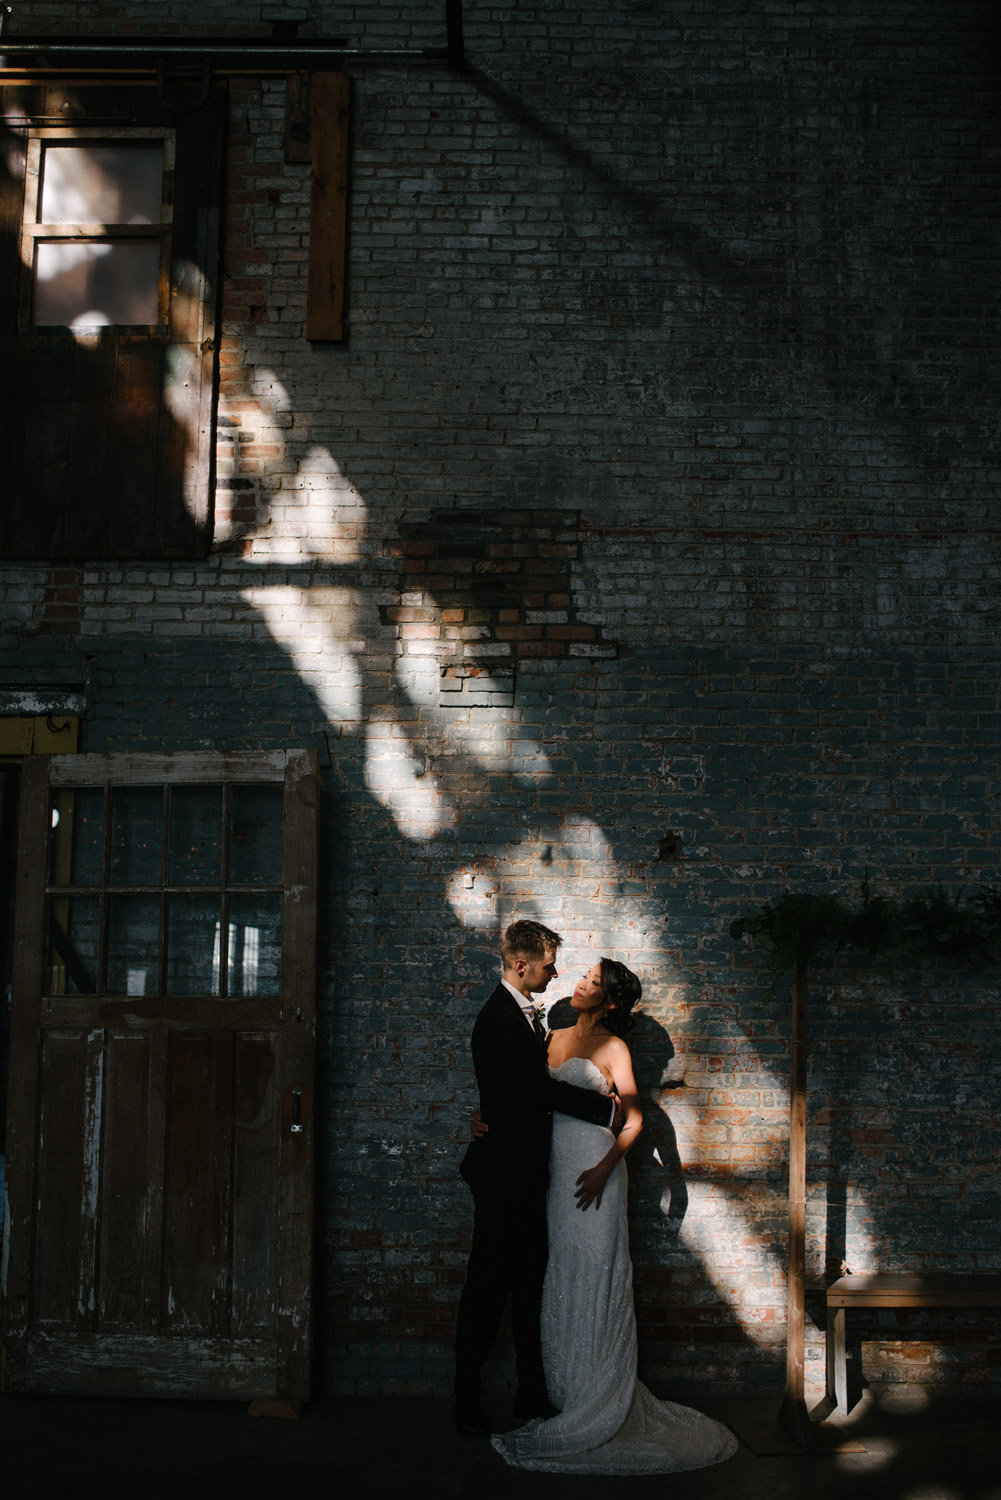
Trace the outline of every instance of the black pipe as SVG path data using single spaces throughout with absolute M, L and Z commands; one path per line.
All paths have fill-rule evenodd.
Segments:
M 463 32 L 463 23 L 462 0 L 446 0 L 447 57 L 450 66 L 459 70 L 465 66 L 465 58 Z
M 220 38 L 133 38 L 123 40 L 112 37 L 82 37 L 68 40 L 43 37 L 4 37 L 0 41 L 0 52 L 8 65 L 24 58 L 43 61 L 48 58 L 71 56 L 75 58 L 177 56 L 208 57 L 238 61 L 258 60 L 293 67 L 299 62 L 334 57 L 373 58 L 450 59 L 448 48 L 410 49 L 370 49 L 349 47 L 346 38 L 319 38 L 308 42 L 296 39 Z

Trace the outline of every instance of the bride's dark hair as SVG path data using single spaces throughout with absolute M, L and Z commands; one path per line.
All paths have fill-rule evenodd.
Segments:
M 642 998 L 642 987 L 638 977 L 621 962 L 603 957 L 600 960 L 600 979 L 602 994 L 608 1007 L 602 1016 L 601 1024 L 616 1036 L 623 1037 L 632 1029 L 634 1022 L 631 1012 L 635 1004 Z

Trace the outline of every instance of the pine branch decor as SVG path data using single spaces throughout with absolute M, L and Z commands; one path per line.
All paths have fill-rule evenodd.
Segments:
M 836 895 L 787 892 L 775 900 L 749 910 L 729 925 L 730 936 L 739 941 L 746 938 L 768 954 L 767 966 L 772 986 L 785 974 L 822 953 L 850 949 L 875 956 L 905 949 L 921 965 L 929 966 L 942 962 L 988 962 L 1001 944 L 1001 885 L 986 885 L 967 896 L 965 887 L 953 896 L 941 885 L 912 893 L 899 901 L 871 894 L 867 875 L 862 881 L 861 902 L 848 907 Z

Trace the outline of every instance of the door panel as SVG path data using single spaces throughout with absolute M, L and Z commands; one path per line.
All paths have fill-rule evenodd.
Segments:
M 305 751 L 272 756 L 52 757 L 25 766 L 12 1026 L 9 1155 L 10 1236 L 4 1318 L 6 1389 L 304 1399 L 309 1389 L 312 1210 L 312 1082 L 315 1029 L 316 758 Z

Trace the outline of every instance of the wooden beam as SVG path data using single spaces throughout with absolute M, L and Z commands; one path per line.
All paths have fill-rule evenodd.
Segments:
M 306 335 L 311 341 L 343 341 L 346 257 L 349 115 L 349 77 L 342 73 L 321 72 L 314 75 L 312 90 L 312 167 Z
M 852 1307 L 876 1308 L 1001 1307 L 1001 1275 L 994 1273 L 957 1273 L 928 1272 L 919 1274 L 887 1273 L 844 1275 L 826 1290 L 827 1307 L 841 1308 Z

